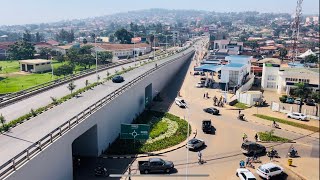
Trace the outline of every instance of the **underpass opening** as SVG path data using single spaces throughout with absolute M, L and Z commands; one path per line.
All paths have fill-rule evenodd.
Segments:
M 99 155 L 98 150 L 97 130 L 97 125 L 95 125 L 89 129 L 73 141 L 72 146 L 72 155 L 74 158 L 85 157 L 96 157 Z

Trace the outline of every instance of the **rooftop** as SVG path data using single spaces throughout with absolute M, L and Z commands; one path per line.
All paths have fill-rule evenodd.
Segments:
M 133 45 L 135 44 L 116 44 L 104 43 L 100 43 L 102 44 L 98 44 L 96 45 L 103 49 L 108 50 L 118 50 L 133 49 L 134 45 L 136 47 L 134 48 L 139 48 L 150 47 L 150 45 L 146 43 L 140 43 Z
M 300 73 L 311 74 L 319 76 L 319 69 L 317 68 L 310 68 L 300 67 L 302 68 L 298 67 L 300 68 L 296 67 L 298 68 L 281 68 L 282 71 L 294 73 Z
M 19 60 L 19 63 L 36 64 L 43 63 L 51 62 L 51 60 L 39 59 L 30 59 L 28 60 Z
M 244 64 L 238 63 L 230 63 L 224 66 L 227 67 L 235 67 L 239 68 L 243 66 L 244 66 Z

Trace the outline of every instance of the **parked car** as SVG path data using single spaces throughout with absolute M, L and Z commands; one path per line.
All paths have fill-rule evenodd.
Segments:
M 305 100 L 306 104 L 306 105 L 311 106 L 315 106 L 315 101 L 312 99 L 307 99 Z
M 198 71 L 196 71 L 192 74 L 196 75 L 200 75 L 200 72 Z
M 120 83 L 124 81 L 124 78 L 122 76 L 116 75 L 118 76 L 115 76 L 112 78 L 112 82 L 116 83 Z
M 212 125 L 211 120 L 203 120 L 202 123 L 202 128 L 203 132 L 208 133 L 212 133 Z
M 236 170 L 236 174 L 240 179 L 241 180 L 256 180 L 255 176 L 251 173 L 253 172 L 249 172 L 251 171 L 245 168 L 239 168 Z
M 303 106 L 304 103 L 300 100 L 302 99 L 298 98 L 294 100 L 294 103 L 299 105 L 302 104 Z
M 249 141 L 242 143 L 242 144 L 241 148 L 243 153 L 249 155 L 256 154 L 265 153 L 266 151 L 266 150 L 265 146 L 262 145 L 254 142 Z
M 151 158 L 147 161 L 138 161 L 138 167 L 141 174 L 147 174 L 153 172 L 161 172 L 170 173 L 170 172 L 174 167 L 174 166 L 173 162 L 169 161 L 166 161 L 160 158 Z
M 283 172 L 283 168 L 280 166 L 273 163 L 266 163 L 268 164 L 264 164 L 258 167 L 256 171 L 258 175 L 264 178 L 269 179 L 272 177 L 279 175 L 281 175 Z
M 302 113 L 298 113 L 294 112 L 292 113 L 288 113 L 287 116 L 289 118 L 291 118 L 299 120 L 306 120 L 307 118 L 307 116 Z
M 294 98 L 290 97 L 289 97 L 286 99 L 286 103 L 293 104 L 294 102 Z
M 203 109 L 203 111 L 209 113 L 209 114 L 218 115 L 219 114 L 219 110 L 213 107 L 209 107 L 211 108 L 207 108 Z
M 190 140 L 189 140 L 186 147 L 189 149 L 194 150 L 201 147 L 205 145 L 205 142 L 203 140 L 195 138 L 194 138 Z
M 175 98 L 175 103 L 181 108 L 186 108 L 187 107 L 186 103 L 183 99 L 179 98 Z
M 204 83 L 200 82 L 198 82 L 196 86 L 197 88 L 201 88 L 204 87 Z

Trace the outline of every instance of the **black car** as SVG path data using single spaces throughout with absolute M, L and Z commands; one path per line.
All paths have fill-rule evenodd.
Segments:
M 212 128 L 213 130 L 211 120 L 203 120 L 202 123 L 202 128 L 203 132 L 208 133 L 212 133 Z
M 116 83 L 120 83 L 124 81 L 124 78 L 121 76 L 118 75 L 112 78 L 112 82 Z
M 209 114 L 218 115 L 219 114 L 219 110 L 213 107 L 209 108 L 202 109 L 204 110 L 202 111 L 209 113 Z
M 243 153 L 248 155 L 259 154 L 264 153 L 266 152 L 266 148 L 262 145 L 254 142 L 248 141 L 243 143 L 242 144 L 241 148 Z

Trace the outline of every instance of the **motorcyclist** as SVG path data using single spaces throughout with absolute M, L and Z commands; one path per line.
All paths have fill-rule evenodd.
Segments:
M 274 127 L 278 127 L 278 125 L 275 121 L 274 119 L 273 122 L 272 126 Z
M 290 153 L 293 155 L 295 155 L 297 151 L 296 151 L 294 147 L 291 147 Z
M 245 132 L 243 135 L 243 142 L 247 137 L 246 133 Z

